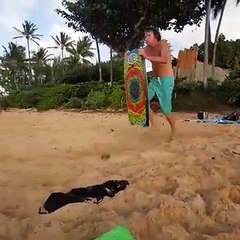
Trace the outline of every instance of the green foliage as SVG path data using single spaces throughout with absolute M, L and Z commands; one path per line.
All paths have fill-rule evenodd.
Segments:
M 40 97 L 40 101 L 38 105 L 37 106 L 38 109 L 45 110 L 54 108 L 58 108 L 68 103 L 71 98 L 76 98 L 85 99 L 91 91 L 93 89 L 99 89 L 103 86 L 92 82 L 87 84 L 82 83 L 78 85 L 70 85 L 62 84 L 42 87 L 39 91 L 41 92 Z
M 231 80 L 240 78 L 240 63 L 237 67 L 236 65 L 235 68 L 231 71 L 230 72 L 228 79 L 233 79 Z
M 79 38 L 76 44 L 72 44 L 72 46 L 66 48 L 67 51 L 71 54 L 70 59 L 71 62 L 74 62 L 86 64 L 90 64 L 89 60 L 86 58 L 92 58 L 94 55 L 92 51 L 93 50 L 95 50 L 91 47 L 92 43 L 91 39 L 87 36 L 85 36 L 81 39 Z
M 227 79 L 223 82 L 219 91 L 220 96 L 226 103 L 235 105 L 240 106 L 240 78 L 236 79 Z
M 220 34 L 218 41 L 216 56 L 216 66 L 226 69 L 231 68 L 229 69 L 234 69 L 238 67 L 240 64 L 240 39 L 234 40 L 236 41 L 230 40 L 226 40 L 225 36 L 222 34 Z M 199 47 L 199 51 L 198 60 L 203 62 L 204 60 L 204 43 L 202 43 Z M 213 51 L 213 43 L 209 43 L 209 62 L 212 63 Z
M 199 104 L 206 109 L 208 105 L 213 105 L 222 104 L 226 104 L 236 106 L 240 106 L 240 77 L 235 79 L 228 78 L 221 84 L 212 78 L 208 79 L 208 87 L 204 90 L 202 82 L 193 82 L 186 80 L 181 81 L 176 83 L 175 89 L 177 96 L 181 96 L 182 99 L 185 104 L 187 103 L 194 108 L 198 104 Z M 179 104 L 182 104 L 177 100 L 177 108 L 179 108 Z M 199 102 L 198 103 L 190 102 L 194 100 Z M 235 76 L 233 72 L 233 76 Z
M 99 77 L 98 66 L 96 65 L 89 65 L 79 64 L 74 67 L 75 68 L 70 68 L 69 70 L 65 72 L 62 81 L 63 83 L 72 84 L 94 81 L 98 81 Z M 115 60 L 113 62 L 113 79 L 116 81 L 122 79 L 123 75 L 123 61 Z M 104 82 L 109 82 L 110 80 L 110 62 L 103 62 L 105 63 L 101 63 L 102 71 L 102 77 Z
M 38 42 L 37 44 L 36 40 L 40 40 L 41 34 L 36 34 L 36 32 L 38 29 L 36 26 L 36 24 L 26 20 L 22 23 L 22 30 L 17 29 L 16 27 L 13 27 L 20 35 L 13 38 L 13 39 L 26 38 L 27 41 L 31 40 L 32 41 L 38 45 Z
M 63 106 L 63 108 L 68 109 L 76 109 L 80 108 L 80 110 L 83 106 L 83 101 L 80 99 L 76 97 L 71 97 L 67 103 Z
M 87 97 L 85 102 L 84 103 L 84 107 L 88 109 L 98 109 L 107 107 L 109 104 L 108 96 L 106 95 L 104 91 L 99 91 L 101 90 L 96 91 L 92 90 Z
M 84 103 L 84 108 L 93 109 L 99 109 L 108 107 L 116 109 L 125 107 L 125 94 L 124 87 L 125 86 L 121 85 L 107 86 L 107 85 L 103 88 L 98 90 L 91 90 L 91 91 L 88 95 L 85 102 Z
M 7 109 L 10 107 L 10 103 L 8 97 L 3 96 L 5 97 L 0 97 L 0 109 L 6 110 Z
M 203 83 L 199 81 L 191 81 L 187 79 L 182 79 L 184 80 L 177 80 L 175 84 L 175 91 L 180 94 L 184 95 L 188 94 L 192 92 L 201 91 L 203 91 L 204 87 L 203 89 Z
M 108 107 L 115 108 L 124 107 L 125 103 L 125 98 L 123 85 L 118 85 L 110 86 L 104 83 L 90 82 L 88 83 L 82 83 L 74 85 L 60 84 L 56 85 L 34 86 L 32 87 L 28 86 L 24 87 L 19 91 L 11 92 L 9 96 L 1 100 L 1 104 L 7 107 L 26 108 L 30 108 L 34 107 L 39 110 L 43 110 L 63 108 L 73 108 L 92 109 L 96 109 Z
M 112 87 L 107 83 L 99 83 L 95 81 L 88 82 L 83 82 L 76 84 L 53 84 L 33 86 L 23 86 L 17 91 L 10 91 L 10 95 L 0 99 L 0 107 L 5 109 L 9 107 L 24 108 L 36 108 L 40 110 L 57 109 L 62 108 L 67 109 L 71 108 L 84 109 L 102 109 L 109 108 L 113 109 L 126 108 L 125 95 L 125 91 L 123 82 L 119 83 L 115 82 Z M 217 109 L 226 104 L 236 106 L 240 106 L 240 78 L 232 79 L 229 76 L 221 85 L 214 79 L 208 79 L 208 86 L 205 90 L 201 82 L 197 82 L 186 80 L 176 80 L 175 91 L 177 94 L 177 99 L 175 99 L 173 105 L 174 111 L 189 110 L 197 111 L 204 110 L 208 111 Z M 233 72 L 231 76 L 235 76 Z
M 25 90 L 21 91 L 17 91 L 13 92 L 7 97 L 5 98 L 8 100 L 10 107 L 19 108 L 31 108 L 36 106 L 38 102 L 39 96 L 37 91 L 33 90 Z
M 82 82 L 88 82 L 92 81 L 97 80 L 97 68 L 93 66 L 93 67 L 86 65 L 77 65 L 75 68 L 71 69 L 65 73 L 62 82 L 65 83 L 70 84 L 74 84 Z
M 112 92 L 110 93 L 109 100 L 111 104 L 111 107 L 116 108 L 123 108 L 125 105 L 125 95 L 124 86 L 118 85 L 120 86 L 114 86 Z
M 55 85 L 57 86 L 49 87 L 45 87 L 41 89 L 39 89 L 40 93 L 40 97 L 39 102 L 36 107 L 40 110 L 46 110 L 55 108 L 59 108 L 61 105 L 66 103 L 67 101 L 65 90 L 67 90 L 68 89 L 64 86 L 60 85 Z
M 3 46 L 4 51 L 4 55 L 0 59 L 2 62 L 0 68 L 0 79 L 1 85 L 7 88 L 8 89 L 13 89 L 17 90 L 19 85 L 28 82 L 28 69 L 25 60 L 25 48 L 12 42 L 8 43 L 8 48 L 4 47 Z
M 140 45 L 143 38 L 143 33 L 146 26 L 152 26 L 160 28 L 163 30 L 172 29 L 179 31 L 183 30 L 184 26 L 188 24 L 192 25 L 195 24 L 199 25 L 201 22 L 205 14 L 204 0 L 166 1 L 153 0 L 141 1 L 130 0 L 120 1 L 103 1 L 81 0 L 72 1 L 66 0 L 62 0 L 62 3 L 66 11 L 57 9 L 57 13 L 59 14 L 68 21 L 68 25 L 78 31 L 87 32 L 102 42 L 113 48 L 113 50 L 119 53 L 123 52 L 127 49 L 136 47 Z
M 238 68 L 235 69 L 237 70 L 233 70 L 230 74 L 225 80 L 222 84 L 217 84 L 215 80 L 215 83 L 213 80 L 209 81 L 208 87 L 209 91 L 215 95 L 217 95 L 220 99 L 226 103 L 231 105 L 235 105 L 240 106 L 240 73 Z

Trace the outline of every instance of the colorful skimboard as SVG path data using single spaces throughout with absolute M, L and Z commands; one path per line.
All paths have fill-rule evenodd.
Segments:
M 147 87 L 147 76 L 145 68 L 145 62 L 142 58 L 138 53 L 138 49 L 133 49 L 126 54 L 124 61 L 124 72 L 125 88 L 126 102 L 128 113 L 128 119 L 132 125 L 140 125 L 144 127 L 149 127 L 149 110 L 148 106 Z

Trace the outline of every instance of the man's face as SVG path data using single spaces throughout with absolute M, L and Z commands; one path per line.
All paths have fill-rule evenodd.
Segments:
M 154 46 L 156 44 L 157 40 L 154 36 L 153 32 L 151 31 L 147 31 L 149 32 L 145 32 L 145 38 L 146 44 L 150 46 Z

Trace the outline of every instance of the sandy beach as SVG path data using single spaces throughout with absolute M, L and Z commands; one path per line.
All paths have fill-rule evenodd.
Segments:
M 117 225 L 126 226 L 134 235 L 137 240 L 240 240 L 240 125 L 225 125 L 203 124 L 182 121 L 187 118 L 195 118 L 193 114 L 177 114 L 177 135 L 173 141 L 168 142 L 169 128 L 164 117 L 160 116 L 161 132 L 157 134 L 146 129 L 136 126 L 130 126 L 126 114 L 114 113 L 86 113 L 51 111 L 41 113 L 30 110 L 14 110 L 0 113 L 0 239 L 23 240 L 92 240 Z M 110 179 L 124 179 L 129 181 L 129 186 L 113 198 L 105 198 L 101 204 L 83 203 L 70 204 L 49 215 L 38 215 L 38 208 L 52 192 L 65 192 L 73 188 L 101 183 Z

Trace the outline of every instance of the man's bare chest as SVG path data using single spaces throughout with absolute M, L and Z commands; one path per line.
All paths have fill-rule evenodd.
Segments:
M 148 48 L 147 50 L 146 48 L 146 52 L 147 56 L 160 56 L 160 49 L 159 48 L 153 49 Z

